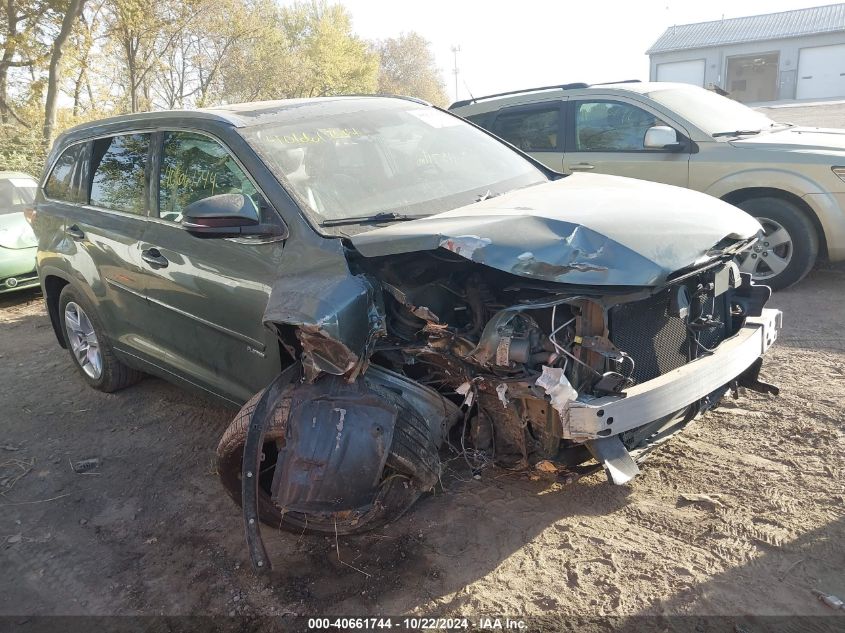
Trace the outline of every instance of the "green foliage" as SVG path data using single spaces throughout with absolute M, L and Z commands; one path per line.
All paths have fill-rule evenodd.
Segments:
M 328 5 L 324 2 L 313 1 L 309 3 L 299 2 L 283 10 L 281 18 L 282 29 L 288 44 L 288 63 L 297 68 L 296 81 L 288 87 L 288 97 L 312 97 L 348 93 L 374 93 L 377 84 L 378 66 L 378 57 L 368 49 L 366 42 L 352 33 L 350 16 L 345 8 L 340 5 Z
M 19 124 L 0 124 L 0 171 L 18 171 L 30 174 L 37 178 L 42 172 L 46 154 L 40 127 L 25 127 Z
M 378 89 L 380 93 L 413 96 L 443 107 L 448 103 L 444 83 L 427 40 L 416 32 L 401 33 L 398 38 L 392 38 L 376 43 L 375 47 L 380 59 L 380 68 L 378 78 Z
M 376 43 L 368 42 L 354 33 L 350 14 L 344 6 L 323 0 L 303 0 L 281 6 L 276 0 L 86 0 L 82 13 L 61 50 L 58 109 L 55 125 L 56 133 L 82 122 L 137 110 L 202 107 L 248 101 L 379 92 L 416 96 L 434 103 L 446 104 L 445 91 L 428 42 L 415 32 Z M 0 168 L 39 174 L 47 152 L 41 137 L 45 119 L 44 104 L 50 58 L 71 0 L 9 0 L 8 9 L 20 17 L 13 33 L 0 19 Z

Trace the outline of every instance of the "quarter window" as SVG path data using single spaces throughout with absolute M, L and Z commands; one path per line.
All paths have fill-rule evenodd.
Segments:
M 26 177 L 10 177 L 12 178 L 0 179 L 0 215 L 5 215 L 21 211 L 25 207 L 33 203 L 37 186 L 33 179 Z
M 67 202 L 82 202 L 79 192 L 77 174 L 81 166 L 86 147 L 85 143 L 81 143 L 69 147 L 63 152 L 56 162 L 44 186 L 45 195 L 52 199 Z
M 94 140 L 92 154 L 92 169 L 93 177 L 91 186 L 90 203 L 103 208 L 141 215 L 145 213 L 145 176 L 150 140 L 150 134 L 130 134 Z
M 167 132 L 164 137 L 159 184 L 159 216 L 163 219 L 175 222 L 181 222 L 183 209 L 189 204 L 217 194 L 242 193 L 253 199 L 257 207 L 261 207 L 257 190 L 227 150 L 211 137 L 189 132 Z
M 626 103 L 610 101 L 585 102 L 576 103 L 576 122 L 575 139 L 576 151 L 649 151 L 644 146 L 645 133 L 651 127 L 657 125 L 668 125 L 654 115 L 638 107 Z
M 496 118 L 490 131 L 524 151 L 555 151 L 558 146 L 560 111 L 558 103 L 544 108 L 535 108 L 501 112 Z

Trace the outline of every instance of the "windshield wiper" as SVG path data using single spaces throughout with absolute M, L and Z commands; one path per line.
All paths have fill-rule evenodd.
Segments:
M 759 130 L 738 130 L 734 131 L 718 132 L 711 135 L 714 137 L 731 137 L 749 135 L 754 135 L 758 134 L 762 131 L 758 129 Z
M 393 221 L 405 221 L 417 219 L 418 218 L 390 211 L 388 212 L 380 212 L 372 215 L 343 218 L 328 219 L 321 222 L 319 226 L 336 226 L 352 224 L 375 223 Z

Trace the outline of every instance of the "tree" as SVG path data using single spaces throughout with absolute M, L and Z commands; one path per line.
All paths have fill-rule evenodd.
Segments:
M 10 117 L 15 118 L 19 124 L 28 125 L 25 121 L 16 114 L 10 103 L 9 94 L 9 70 L 29 68 L 37 64 L 44 55 L 44 49 L 37 37 L 38 28 L 42 25 L 47 8 L 41 0 L 5 0 L 0 32 L 0 46 L 2 50 L 0 57 L 0 121 L 5 124 L 9 122 Z
M 153 107 L 152 93 L 155 72 L 168 57 L 187 27 L 205 7 L 200 0 L 157 0 L 150 2 L 143 0 L 110 0 L 110 35 L 119 50 L 125 73 L 123 79 L 125 94 L 129 111 L 134 112 Z
M 43 138 L 46 146 L 52 141 L 56 119 L 56 112 L 61 72 L 60 64 L 65 45 L 77 20 L 81 13 L 85 0 L 68 0 L 61 23 L 60 29 L 52 43 L 51 49 L 47 83 L 47 91 L 45 103 L 45 120 L 43 128 Z
M 145 109 L 202 107 L 223 103 L 356 93 L 388 92 L 414 95 L 436 103 L 445 103 L 444 89 L 427 41 L 414 32 L 373 44 L 355 34 L 349 12 L 342 5 L 323 0 L 297 0 L 287 5 L 275 0 L 5 0 L 0 13 L 0 168 L 19 168 L 34 173 L 40 171 L 48 145 L 56 133 L 69 126 L 108 115 Z
M 345 93 L 374 92 L 378 69 L 378 56 L 369 49 L 366 42 L 352 32 L 350 15 L 344 7 L 316 0 L 311 2 L 299 2 L 280 8 L 268 0 L 253 7 L 260 23 L 255 36 L 245 37 L 229 48 L 229 57 L 220 69 L 219 101 L 230 102 L 324 96 Z
M 437 105 L 443 106 L 447 105 L 447 97 L 443 80 L 440 70 L 437 66 L 428 41 L 417 32 L 401 33 L 398 38 L 390 38 L 376 43 L 375 48 L 379 56 L 380 64 L 378 79 L 378 89 L 380 93 L 413 96 Z
M 377 55 L 370 51 L 365 41 L 353 34 L 351 26 L 351 18 L 347 10 L 341 5 L 329 5 L 323 1 L 314 0 L 309 3 L 298 2 L 282 11 L 282 26 L 289 45 L 287 62 L 300 71 L 292 74 L 293 81 L 286 87 L 285 97 L 313 97 L 337 94 L 374 92 L 377 83 L 378 63 Z
M 266 37 L 275 18 L 274 13 L 268 25 L 266 9 L 262 4 L 254 5 L 248 0 L 202 0 L 195 15 L 190 21 L 178 26 L 179 30 L 173 44 L 155 72 L 154 89 L 162 106 L 170 108 L 196 106 L 202 107 L 213 104 L 219 91 L 221 69 L 233 62 L 234 47 Z

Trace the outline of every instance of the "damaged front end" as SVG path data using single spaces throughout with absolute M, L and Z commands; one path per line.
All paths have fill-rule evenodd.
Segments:
M 258 521 L 299 530 L 345 533 L 368 529 L 397 517 L 439 480 L 439 448 L 448 444 L 476 473 L 490 463 L 520 470 L 551 462 L 555 470 L 572 470 L 594 459 L 613 483 L 623 484 L 638 474 L 638 463 L 652 449 L 739 386 L 771 392 L 777 389 L 759 381 L 760 358 L 776 340 L 782 314 L 763 307 L 771 291 L 740 272 L 731 257 L 755 241 L 750 226 L 735 234 L 705 235 L 706 247 L 679 252 L 657 243 L 649 254 L 581 226 L 522 212 L 505 222 L 499 213 L 474 218 L 474 232 L 460 235 L 447 215 L 366 233 L 347 244 L 348 275 L 299 280 L 295 287 L 281 283 L 272 296 L 265 319 L 297 362 L 248 413 L 253 435 L 243 450 L 243 488 L 234 493 L 234 479 L 226 485 L 235 497 L 243 495 L 247 531 L 256 568 L 269 564 L 256 545 Z M 613 262 L 627 262 L 628 272 Z

